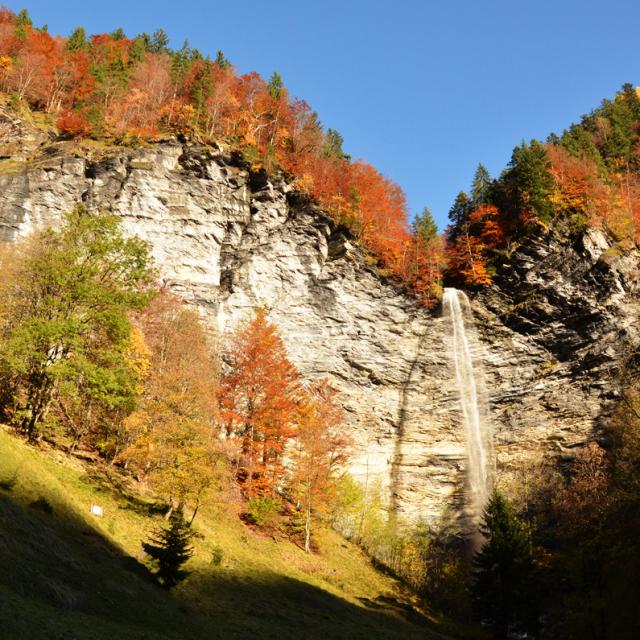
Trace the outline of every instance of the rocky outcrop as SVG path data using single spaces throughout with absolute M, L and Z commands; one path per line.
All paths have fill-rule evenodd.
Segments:
M 494 285 L 477 297 L 475 306 L 478 327 L 485 345 L 485 368 L 496 430 L 494 440 L 498 468 L 501 472 L 514 471 L 527 459 L 552 455 L 571 457 L 573 448 L 598 435 L 599 428 L 618 397 L 618 369 L 640 343 L 638 291 L 640 284 L 640 254 L 637 250 L 623 249 L 600 230 L 592 228 L 575 235 L 563 230 L 551 231 L 520 246 L 505 264 L 499 265 Z
M 89 153 L 70 143 L 50 143 L 43 139 L 28 157 L 0 161 L 0 240 L 11 241 L 42 226 L 59 224 L 62 215 L 78 202 L 119 215 L 126 230 L 150 241 L 163 284 L 196 306 L 220 336 L 258 306 L 266 307 L 285 340 L 291 358 L 306 378 L 327 378 L 339 391 L 353 445 L 352 473 L 371 485 L 377 480 L 399 514 L 436 520 L 449 507 L 459 508 L 464 500 L 466 457 L 457 390 L 449 350 L 449 323 L 379 276 L 347 234 L 283 178 L 251 172 L 240 159 L 219 149 L 167 142 L 136 149 L 120 149 Z M 497 278 L 497 285 L 472 301 L 478 338 L 473 351 L 481 369 L 495 440 L 495 465 L 498 473 L 522 467 L 522 462 L 547 453 L 563 454 L 587 438 L 616 392 L 606 376 L 619 353 L 620 337 L 633 342 L 637 338 L 635 294 L 637 254 L 617 254 L 602 233 L 590 232 L 572 246 L 542 241 L 520 249 Z
M 216 149 L 167 143 L 136 150 L 121 149 L 98 160 L 89 159 L 70 144 L 54 144 L 23 165 L 0 174 L 0 238 L 9 242 L 40 227 L 59 224 L 62 215 L 78 202 L 118 214 L 126 231 L 150 241 L 163 284 L 198 308 L 211 326 L 222 334 L 259 306 L 266 307 L 286 342 L 289 355 L 306 378 L 327 378 L 340 392 L 353 445 L 353 474 L 374 484 L 377 480 L 400 513 L 437 517 L 459 483 L 459 470 L 464 467 L 465 449 L 457 424 L 455 387 L 452 382 L 440 319 L 435 319 L 414 300 L 383 280 L 366 264 L 361 250 L 322 212 L 284 180 L 250 172 L 238 159 Z

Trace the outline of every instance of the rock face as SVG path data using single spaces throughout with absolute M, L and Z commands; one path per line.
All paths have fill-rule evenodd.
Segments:
M 70 143 L 45 143 L 25 161 L 0 161 L 0 240 L 11 241 L 45 225 L 58 225 L 62 215 L 78 202 L 119 215 L 126 231 L 150 241 L 164 283 L 199 309 L 212 328 L 223 334 L 258 306 L 267 307 L 270 319 L 277 324 L 293 362 L 307 379 L 326 377 L 339 391 L 353 445 L 352 473 L 362 481 L 378 482 L 397 512 L 409 518 L 438 519 L 447 508 L 461 509 L 464 503 L 466 459 L 464 431 L 450 349 L 449 320 L 426 310 L 368 266 L 361 250 L 323 213 L 283 179 L 250 172 L 238 158 L 217 149 L 168 142 L 135 150 L 120 149 L 93 160 Z M 522 248 L 497 278 L 497 284 L 471 303 L 475 319 L 474 356 L 489 409 L 487 417 L 495 434 L 494 468 L 498 476 L 541 454 L 563 454 L 590 436 L 615 394 L 615 386 L 607 376 L 624 340 L 637 345 L 635 290 L 638 254 L 617 255 L 603 235 L 592 230 L 573 246 L 542 242 Z
M 516 470 L 528 458 L 552 455 L 571 457 L 571 450 L 598 434 L 598 429 L 618 397 L 618 368 L 640 344 L 638 291 L 640 286 L 640 253 L 636 250 L 621 250 L 603 232 L 592 228 L 572 238 L 569 234 L 556 232 L 527 242 L 512 255 L 508 263 L 500 266 L 493 286 L 477 298 L 477 325 L 485 346 L 485 367 L 496 429 L 494 439 L 497 467 L 502 474 Z

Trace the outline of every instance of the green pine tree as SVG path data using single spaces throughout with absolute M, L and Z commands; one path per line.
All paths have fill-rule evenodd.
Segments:
M 538 141 L 532 140 L 529 144 L 523 143 L 514 149 L 509 169 L 506 176 L 511 185 L 518 216 L 532 212 L 543 222 L 550 222 L 553 212 L 550 197 L 554 189 L 554 181 L 550 171 L 551 163 L 546 150 Z
M 533 586 L 533 565 L 531 549 L 530 533 L 526 525 L 518 519 L 512 507 L 500 493 L 495 489 L 485 509 L 481 531 L 487 540 L 474 559 L 474 578 L 471 589 L 472 601 L 474 611 L 479 620 L 489 622 L 495 630 L 498 638 L 507 638 L 510 631 L 535 631 L 537 619 Z
M 164 53 L 169 51 L 168 47 L 169 43 L 169 38 L 165 31 L 161 28 L 158 28 L 153 34 L 151 46 L 151 51 L 155 53 Z
M 142 544 L 144 551 L 151 557 L 156 568 L 156 577 L 164 588 L 169 589 L 173 587 L 188 576 L 189 572 L 182 568 L 193 554 L 193 549 L 190 545 L 193 533 L 185 520 L 181 511 L 174 511 L 170 517 L 169 526 L 153 533 L 148 541 Z
M 152 37 L 146 32 L 141 33 L 135 38 L 141 40 L 144 46 L 145 52 L 153 52 L 154 45 Z
M 436 223 L 431 212 L 428 207 L 424 207 L 422 213 L 416 215 L 412 225 L 414 231 L 421 241 L 427 244 L 437 236 L 438 230 Z
M 199 123 L 201 114 L 204 112 L 207 101 L 213 93 L 214 87 L 209 65 L 199 67 L 194 76 L 192 91 L 191 90 L 192 103 L 196 109 L 195 123 Z
M 26 38 L 27 28 L 32 27 L 32 21 L 28 12 L 25 8 L 18 13 L 15 23 L 16 25 L 15 33 L 16 37 L 20 40 L 24 40 Z
M 467 220 L 472 208 L 472 203 L 468 195 L 464 191 L 458 192 L 458 194 L 451 208 L 448 213 L 448 217 L 451 223 L 451 229 L 449 234 L 451 238 L 455 238 L 459 234 Z
M 350 159 L 350 156 L 344 152 L 343 148 L 344 140 L 341 134 L 337 131 L 331 128 L 326 130 L 323 147 L 321 152 L 323 157 L 332 158 L 336 160 Z
M 126 39 L 126 34 L 122 27 L 118 27 L 112 32 L 111 32 L 110 36 L 112 39 L 117 41 Z
M 270 95 L 273 99 L 278 99 L 280 96 L 284 87 L 283 81 L 281 77 L 278 73 L 274 71 L 269 81 L 268 86 L 268 91 Z
M 221 50 L 218 50 L 215 61 L 216 63 L 221 69 L 225 69 L 231 66 L 231 65 L 230 61 L 226 58 Z
M 171 75 L 173 80 L 177 83 L 186 76 L 191 66 L 190 61 L 190 49 L 188 43 L 185 41 L 182 48 L 173 52 L 171 58 Z
M 564 131 L 559 141 L 560 145 L 571 155 L 577 158 L 586 158 L 594 161 L 603 175 L 604 173 L 604 164 L 599 151 L 593 140 L 593 138 L 583 126 L 574 124 L 569 129 Z
M 17 26 L 32 26 L 32 20 L 27 9 L 23 9 L 17 14 L 15 22 Z
M 84 28 L 80 26 L 76 28 L 68 39 L 66 45 L 66 49 L 69 51 L 75 51 L 88 48 L 89 44 L 86 36 L 86 32 Z
M 130 66 L 134 66 L 141 62 L 145 59 L 145 55 L 147 51 L 147 44 L 145 40 L 142 36 L 136 36 L 133 40 L 130 47 L 129 52 L 129 60 Z
M 491 184 L 491 178 L 489 173 L 485 166 L 481 163 L 479 163 L 473 178 L 471 189 L 471 199 L 474 207 L 489 204 L 489 192 Z

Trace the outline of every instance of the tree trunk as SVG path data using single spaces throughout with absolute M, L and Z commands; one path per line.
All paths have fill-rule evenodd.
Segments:
M 196 503 L 195 508 L 192 514 L 192 516 L 189 522 L 189 527 L 191 527 L 195 519 L 199 509 L 200 504 L 200 500 L 198 499 Z
M 310 544 L 311 522 L 311 504 L 310 485 L 310 481 L 311 480 L 307 479 L 307 504 L 306 508 L 305 531 L 305 552 L 308 553 L 310 552 Z
M 51 382 L 46 376 L 43 376 L 31 384 L 27 395 L 26 410 L 27 414 L 23 420 L 21 425 L 23 432 L 27 434 L 29 443 L 35 443 L 39 440 L 38 433 L 38 426 L 46 416 L 52 400 L 52 396 L 53 386 Z
M 173 501 L 171 501 L 170 507 L 166 513 L 165 514 L 164 519 L 168 521 L 171 517 L 174 511 L 174 508 Z

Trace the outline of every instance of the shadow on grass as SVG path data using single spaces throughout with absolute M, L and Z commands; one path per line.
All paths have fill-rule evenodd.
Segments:
M 6 477 L 0 478 L 0 489 L 7 492 L 11 492 L 14 488 L 17 482 L 19 470 L 17 466 L 16 468 L 12 473 L 12 474 Z
M 25 502 L 0 494 L 0 580 L 18 592 L 60 608 L 91 607 L 98 601 L 94 596 L 96 579 L 103 570 L 105 579 L 111 578 L 110 571 L 125 570 L 150 583 L 152 579 L 147 569 L 116 546 L 71 510 L 61 506 L 57 502 L 54 507 L 46 498 L 42 497 Z
M 78 640 L 102 638 L 172 640 L 226 638 L 330 639 L 429 638 L 424 627 L 409 624 L 399 608 L 362 600 L 364 606 L 357 606 L 310 584 L 273 573 L 239 575 L 214 566 L 195 573 L 173 592 L 167 593 L 158 587 L 145 567 L 110 541 L 76 513 L 57 504 L 50 510 L 37 508 L 10 495 L 0 494 L 0 591 L 9 594 L 0 608 L 0 619 L 8 637 L 29 639 L 73 637 Z
M 241 576 L 214 571 L 191 577 L 191 594 L 192 606 L 202 605 L 217 628 L 226 630 L 222 637 L 244 637 L 315 640 L 344 639 L 362 640 L 383 639 L 441 638 L 437 633 L 430 633 L 425 627 L 432 624 L 417 612 L 391 599 L 359 599 L 363 606 L 359 606 L 312 585 L 283 575 L 263 573 Z
M 143 498 L 131 491 L 127 482 L 121 473 L 115 472 L 105 465 L 96 464 L 87 468 L 85 472 L 81 477 L 81 481 L 98 489 L 118 496 L 120 508 L 132 511 L 140 515 L 148 517 L 163 514 L 167 511 L 168 506 L 164 501 L 148 498 Z

